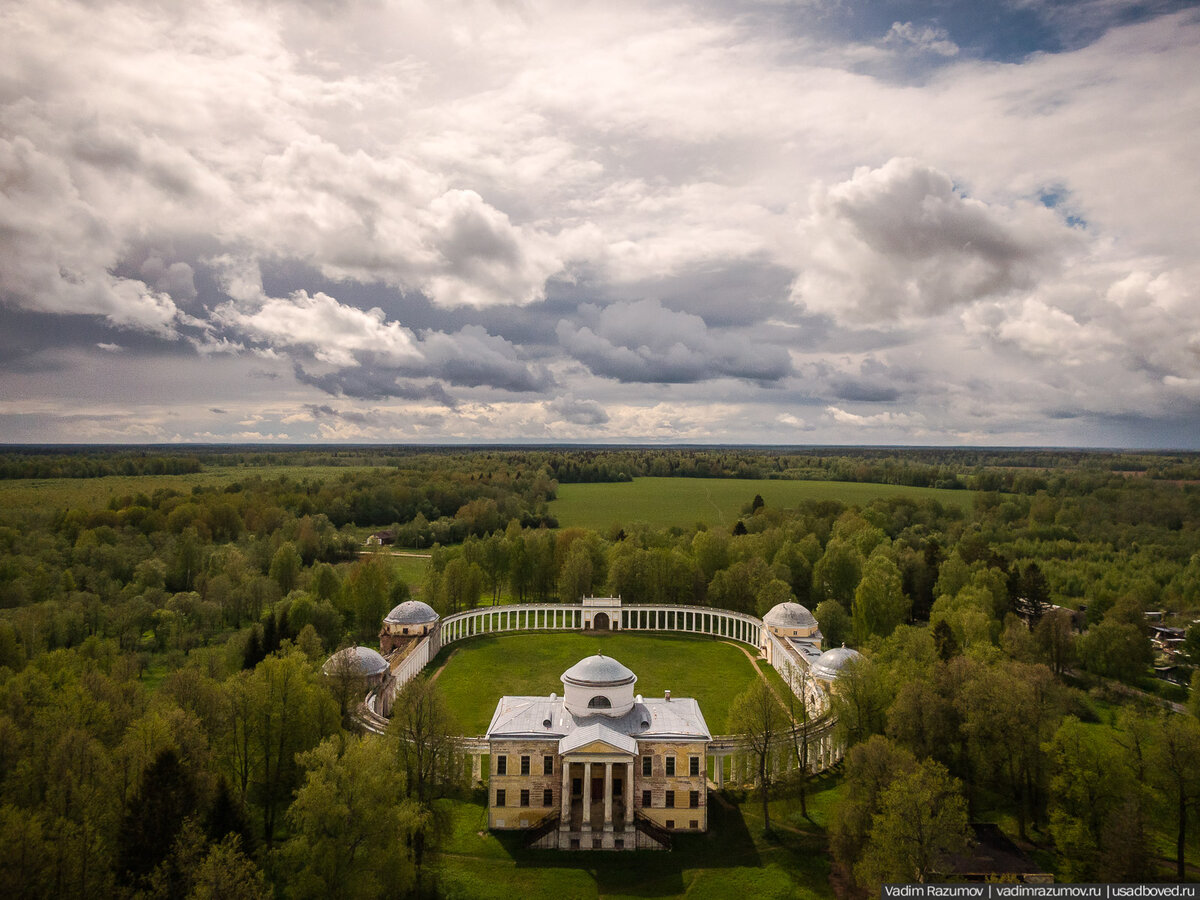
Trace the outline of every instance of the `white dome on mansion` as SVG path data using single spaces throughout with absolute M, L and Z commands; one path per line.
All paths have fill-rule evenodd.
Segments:
M 567 710 L 577 716 L 601 715 L 618 718 L 629 712 L 634 705 L 634 687 L 637 677 L 632 671 L 615 659 L 598 654 L 581 660 L 562 674 L 561 679 L 564 686 L 564 704 Z

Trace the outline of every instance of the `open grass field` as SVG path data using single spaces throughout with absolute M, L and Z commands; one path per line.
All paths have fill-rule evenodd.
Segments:
M 522 846 L 520 835 L 487 832 L 482 790 L 472 799 L 440 800 L 438 810 L 447 828 L 447 839 L 432 863 L 443 897 L 482 900 L 518 897 L 539 900 L 617 900 L 621 898 L 751 898 L 769 900 L 788 898 L 831 898 L 826 830 L 827 813 L 841 790 L 836 777 L 824 776 L 815 780 L 809 798 L 811 821 L 802 818 L 794 798 L 771 802 L 773 837 L 763 836 L 760 803 L 737 792 L 709 792 L 709 830 L 706 834 L 680 836 L 671 852 L 608 853 L 528 850 Z
M 674 526 L 689 527 L 701 522 L 711 526 L 732 526 L 739 518 L 742 507 L 750 503 L 756 494 L 761 495 L 768 507 L 790 508 L 803 501 L 835 500 L 850 504 L 864 505 L 877 498 L 908 497 L 918 500 L 935 500 L 947 506 L 969 509 L 973 501 L 972 492 L 893 485 L 843 482 L 679 478 L 659 478 L 645 477 L 622 483 L 564 484 L 559 486 L 556 499 L 548 506 L 561 527 L 579 527 L 604 530 L 615 524 L 644 523 L 656 528 Z
M 450 645 L 441 652 L 429 671 L 448 661 L 437 682 L 463 734 L 484 734 L 499 699 L 505 695 L 547 695 L 564 690 L 559 676 L 579 660 L 599 652 L 619 660 L 638 675 L 636 691 L 646 696 L 660 696 L 669 688 L 674 696 L 696 698 L 712 734 L 727 733 L 730 702 L 758 676 L 740 648 L 712 639 L 660 634 L 611 633 L 605 634 L 560 633 L 525 633 L 481 636 Z M 768 674 L 781 684 L 776 672 Z

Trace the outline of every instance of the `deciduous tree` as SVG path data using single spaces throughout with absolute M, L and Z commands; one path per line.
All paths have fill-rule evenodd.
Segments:
M 769 802 L 772 783 L 772 770 L 770 757 L 772 744 L 776 742 L 786 726 L 780 705 L 763 679 L 755 679 L 747 690 L 734 699 L 730 712 L 730 727 L 732 732 L 745 736 L 755 764 L 757 787 L 761 798 L 765 833 L 771 833 Z
M 958 784 L 939 762 L 928 760 L 918 764 L 914 770 L 899 775 L 881 792 L 864 853 L 856 869 L 860 881 L 875 888 L 883 882 L 908 882 L 925 883 L 931 875 L 945 873 L 950 858 L 966 851 L 969 842 L 966 809 Z
M 398 775 L 393 754 L 388 753 L 381 740 L 371 737 L 354 737 L 344 740 L 329 738 L 299 758 L 307 774 L 287 814 L 294 833 L 280 851 L 290 871 L 288 895 L 299 900 L 330 898 L 371 898 L 407 896 L 416 884 L 416 868 L 407 841 L 425 816 L 413 800 L 395 800 L 395 787 Z

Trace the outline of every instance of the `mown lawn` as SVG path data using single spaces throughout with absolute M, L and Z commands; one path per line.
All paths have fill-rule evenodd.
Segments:
M 640 522 L 656 528 L 673 526 L 688 527 L 701 523 L 713 526 L 732 526 L 757 493 L 769 507 L 790 508 L 803 501 L 837 500 L 849 504 L 864 505 L 878 498 L 909 497 L 915 500 L 936 500 L 947 506 L 969 509 L 973 501 L 972 492 L 878 484 L 836 482 L 645 477 L 622 483 L 565 484 L 558 486 L 557 499 L 548 506 L 561 527 L 578 527 L 606 530 L 613 526 Z
M 483 900 L 516 897 L 555 900 L 602 898 L 747 898 L 831 898 L 825 825 L 827 811 L 838 791 L 837 780 L 829 777 L 816 780 L 808 803 L 812 821 L 800 817 L 795 799 L 772 801 L 773 835 L 763 836 L 760 803 L 751 795 L 709 792 L 709 829 L 706 834 L 680 836 L 671 852 L 642 851 L 638 853 L 537 851 L 525 849 L 519 834 L 487 832 L 482 790 L 471 799 L 439 800 L 438 811 L 448 832 L 441 851 L 433 858 L 432 869 L 444 897 Z
M 479 636 L 451 645 L 440 653 L 430 671 L 449 659 L 437 682 L 463 734 L 484 734 L 499 699 L 505 695 L 547 695 L 562 692 L 561 674 L 581 659 L 599 652 L 619 660 L 638 675 L 635 691 L 646 696 L 660 696 L 669 688 L 674 696 L 696 698 L 712 734 L 727 733 L 730 703 L 757 677 L 749 660 L 739 648 L 714 639 L 660 634 L 614 633 L 610 634 L 542 633 Z

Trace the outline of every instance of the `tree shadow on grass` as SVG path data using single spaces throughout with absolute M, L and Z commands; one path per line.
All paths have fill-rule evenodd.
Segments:
M 705 869 L 756 868 L 762 865 L 759 848 L 749 830 L 738 806 L 726 806 L 710 797 L 708 832 L 701 834 L 680 834 L 675 837 L 671 851 L 585 851 L 531 850 L 526 847 L 521 833 L 496 833 L 496 837 L 517 866 L 547 869 L 564 868 L 585 871 L 593 878 L 601 897 L 613 894 L 640 897 L 670 897 L 684 894 L 688 888 L 687 873 Z

